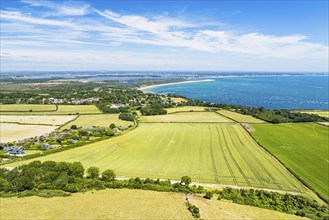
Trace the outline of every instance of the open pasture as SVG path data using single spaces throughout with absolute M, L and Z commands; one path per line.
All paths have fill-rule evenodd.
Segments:
M 221 114 L 238 122 L 247 123 L 265 123 L 264 121 L 253 117 L 248 115 L 245 115 L 231 111 L 227 110 L 223 110 L 216 111 Z
M 146 122 L 233 122 L 233 121 L 214 112 L 179 112 L 177 113 L 169 114 L 165 115 L 147 116 L 143 116 L 141 117 L 141 121 Z
M 214 123 L 210 124 L 204 123 L 142 123 L 139 127 L 124 135 L 73 149 L 33 159 L 44 161 L 48 160 L 73 162 L 78 160 L 87 168 L 91 166 L 99 167 L 101 171 L 109 168 L 114 169 L 118 176 L 133 177 L 144 177 L 179 180 L 183 175 L 190 175 L 194 182 L 213 183 L 285 190 L 298 192 L 304 189 L 300 182 L 291 175 L 283 166 L 256 144 L 246 131 L 239 124 L 229 123 Z M 30 160 L 5 165 L 16 166 L 31 162 Z
M 256 130 L 250 133 L 267 149 L 284 163 L 289 168 L 310 186 L 325 198 L 329 199 L 329 191 L 328 187 L 329 177 L 328 157 L 329 145 L 329 128 L 324 126 L 313 123 L 300 123 L 296 124 L 284 124 L 274 125 L 270 124 L 256 125 L 252 125 Z
M 69 121 L 74 119 L 76 116 L 61 115 L 0 115 L 0 123 L 8 122 L 11 123 L 29 124 L 33 124 L 52 125 L 61 125 Z
M 205 111 L 205 107 L 197 106 L 182 106 L 184 107 L 170 108 L 166 108 L 166 109 L 168 113 L 181 112 L 199 111 Z
M 291 215 L 276 211 L 264 209 L 256 207 L 244 205 L 240 205 L 232 202 L 223 200 L 219 201 L 215 199 L 209 200 L 198 197 L 191 197 L 190 202 L 200 208 L 201 219 L 260 219 L 284 219 L 288 220 L 297 219 L 307 219 L 295 215 Z
M 78 127 L 91 126 L 98 126 L 109 127 L 111 123 L 113 123 L 117 126 L 127 125 L 125 126 L 133 125 L 133 123 L 134 122 L 121 120 L 117 117 L 119 117 L 119 114 L 97 114 L 95 115 L 81 115 L 75 120 L 69 123 L 63 127 L 63 129 L 72 127 L 70 126 L 73 125 L 77 125 Z
M 1 207 L 0 219 L 70 219 L 189 219 L 194 220 L 191 214 L 187 209 L 185 203 L 183 194 L 175 193 L 159 192 L 140 190 L 116 189 L 108 189 L 104 190 L 83 193 L 76 193 L 69 197 L 60 197 L 44 198 L 35 196 L 22 198 L 1 198 L 0 209 Z
M 0 143 L 3 143 L 13 141 L 21 140 L 27 138 L 43 135 L 42 134 L 48 133 L 56 129 L 57 128 L 56 126 L 36 125 L 26 125 L 11 123 L 0 123 Z
M 318 116 L 329 118 L 329 111 L 299 111 L 302 113 L 313 114 L 320 115 Z
M 29 112 L 30 110 L 39 112 L 46 111 L 54 111 L 56 110 L 56 106 L 54 105 L 50 105 L 32 104 L 1 104 L 0 107 L 0 112 Z

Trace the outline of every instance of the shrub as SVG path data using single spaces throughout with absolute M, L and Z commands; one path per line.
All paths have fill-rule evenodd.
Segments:
M 113 181 L 115 180 L 116 176 L 113 170 L 109 169 L 107 170 L 105 170 L 102 174 L 102 178 L 103 180 L 108 182 Z

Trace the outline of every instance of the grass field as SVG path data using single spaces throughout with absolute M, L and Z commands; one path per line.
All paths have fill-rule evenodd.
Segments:
M 0 107 L 0 112 L 5 111 L 11 111 L 15 112 L 16 111 L 25 112 L 29 112 L 30 110 L 35 111 L 54 111 L 56 110 L 56 106 L 54 105 L 46 105 L 28 104 L 1 104 Z
M 36 124 L 55 125 L 61 125 L 69 121 L 74 119 L 76 116 L 61 115 L 56 116 L 54 115 L 0 115 L 0 121 L 1 123 L 6 122 L 18 123 L 25 124 Z
M 240 114 L 232 111 L 224 110 L 223 110 L 216 111 L 221 114 L 238 122 L 253 123 L 265 123 L 264 121 L 253 117 L 252 116 Z
M 195 106 L 184 106 L 182 107 L 172 108 L 168 108 L 166 109 L 168 113 L 178 112 L 182 112 L 183 110 L 183 112 L 196 111 L 205 111 L 205 107 Z
M 185 204 L 185 195 L 177 193 L 159 192 L 141 190 L 115 189 L 107 189 L 105 190 L 74 194 L 69 197 L 60 197 L 46 198 L 36 197 L 14 198 L 1 198 L 0 209 L 1 207 L 0 219 L 190 219 L 194 219 Z M 204 219 L 302 219 L 301 217 L 255 207 L 239 205 L 228 201 L 207 200 L 199 197 L 191 197 L 191 202 L 200 208 L 201 218 Z
M 113 123 L 117 126 L 128 125 L 126 126 L 133 125 L 133 122 L 120 120 L 118 117 L 119 117 L 119 114 L 97 114 L 95 115 L 81 115 L 75 120 L 64 126 L 63 129 L 68 128 L 70 128 L 71 125 L 75 125 L 83 127 L 86 126 L 102 126 L 107 127 L 112 123 Z
M 184 203 L 184 194 L 136 190 L 121 189 L 119 190 L 108 189 L 104 190 L 84 193 L 76 193 L 69 197 L 60 197 L 44 198 L 38 197 L 12 198 L 1 198 L 1 210 L 0 219 L 77 219 L 189 219 L 194 220 Z
M 171 101 L 177 103 L 186 102 L 187 100 L 183 98 L 177 97 L 171 97 L 171 99 L 170 97 Z
M 246 131 L 238 124 L 228 123 L 200 124 L 188 123 L 142 123 L 139 127 L 124 135 L 96 143 L 34 159 L 44 161 L 48 160 L 61 161 L 80 161 L 87 168 L 91 166 L 99 167 L 101 171 L 109 168 L 114 169 L 118 176 L 135 177 L 146 177 L 178 180 L 184 175 L 190 175 L 195 182 L 214 183 L 277 189 L 281 190 L 298 191 L 305 189 L 282 165 L 275 160 L 256 144 Z M 32 161 L 28 160 L 5 165 L 8 166 L 15 166 Z
M 200 209 L 201 219 L 274 219 L 285 219 L 289 220 L 296 219 L 306 219 L 308 218 L 303 218 L 295 215 L 291 215 L 283 213 L 276 211 L 264 209 L 259 208 L 245 205 L 241 205 L 230 202 L 232 201 L 227 201 L 223 200 L 219 201 L 214 199 L 212 200 L 208 200 L 198 197 L 192 197 L 190 200 L 192 204 L 196 205 Z
M 36 125 L 24 125 L 12 123 L 0 123 L 0 143 L 4 143 L 6 142 L 20 140 L 31 137 L 43 135 L 42 134 L 48 133 L 56 129 L 58 127 L 54 126 Z
M 143 116 L 139 119 L 144 122 L 233 122 L 233 121 L 214 112 L 179 112 L 177 113 L 164 115 L 148 116 Z
M 329 177 L 329 169 L 328 165 L 329 161 L 328 157 L 329 145 L 329 128 L 324 126 L 313 123 L 302 123 L 297 124 L 288 124 L 272 125 L 268 124 L 260 125 L 252 125 L 256 130 L 251 133 L 257 140 L 303 180 L 307 183 L 325 198 L 329 199 L 329 191 L 328 187 Z
M 55 110 L 55 105 L 38 105 L 40 110 L 36 110 L 31 112 L 27 111 L 17 110 L 18 109 L 24 109 L 20 107 L 15 109 L 13 108 L 11 109 L 7 107 L 4 109 L 8 109 L 8 111 L 1 112 L 2 115 L 18 115 L 16 114 L 32 115 L 36 114 L 41 115 L 55 115 L 60 114 L 65 115 L 70 115 L 78 113 L 81 114 L 96 114 L 103 113 L 94 105 L 58 105 L 58 110 L 56 111 L 46 111 L 46 109 L 42 109 L 42 106 L 47 106 L 45 107 L 53 106 L 54 108 L 53 110 Z M 33 107 L 35 105 L 25 105 L 25 109 L 31 109 L 31 106 Z
M 314 114 L 324 117 L 329 118 L 329 111 L 301 111 L 301 113 Z

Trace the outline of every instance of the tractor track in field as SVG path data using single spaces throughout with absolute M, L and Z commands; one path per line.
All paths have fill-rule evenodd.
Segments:
M 223 130 L 221 128 L 221 132 L 223 136 L 225 143 L 227 149 L 232 160 L 239 171 L 243 177 L 246 182 L 248 186 L 251 186 L 251 184 L 248 179 L 246 175 L 243 171 L 238 163 L 234 157 L 231 151 L 228 146 L 227 139 L 225 135 Z M 217 126 L 216 128 L 218 133 L 219 133 L 219 130 Z
M 216 165 L 215 160 L 213 149 L 212 141 L 211 137 L 212 139 L 212 134 L 210 126 L 208 125 L 209 132 L 210 138 L 209 137 L 210 143 L 209 141 L 210 145 L 210 154 L 212 162 L 213 169 L 215 181 L 218 183 L 220 182 L 218 178 L 218 173 Z
M 225 153 L 222 145 L 220 145 L 220 147 L 223 157 L 225 161 L 225 165 L 226 164 L 231 175 L 233 179 L 234 184 L 237 185 L 238 185 L 238 183 L 235 176 L 233 171 L 229 163 Z M 216 126 L 216 129 L 219 135 L 219 133 L 218 128 Z M 225 142 L 227 145 L 226 141 L 225 139 Z

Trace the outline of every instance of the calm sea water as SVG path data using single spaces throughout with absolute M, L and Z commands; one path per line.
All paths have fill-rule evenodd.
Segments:
M 317 109 L 328 110 L 329 88 L 328 89 L 329 80 L 328 76 L 250 76 L 248 77 L 236 77 L 218 78 L 205 82 L 168 85 L 163 86 L 150 89 L 148 91 L 167 94 L 169 93 L 182 95 L 194 99 L 198 99 L 203 101 L 233 104 L 243 105 L 253 107 L 265 107 L 271 109 Z

